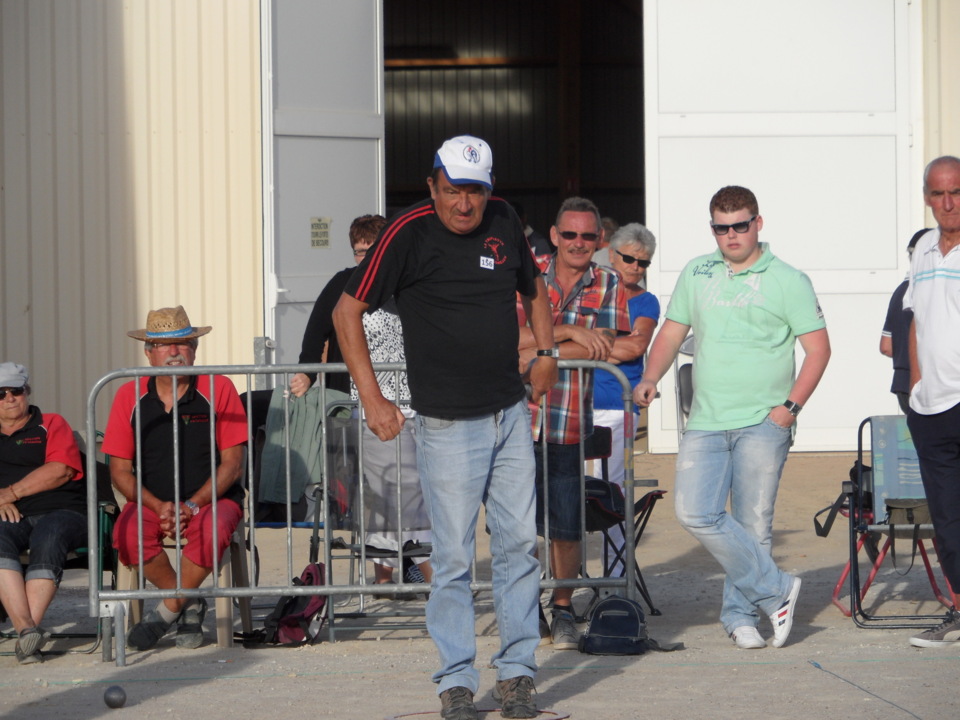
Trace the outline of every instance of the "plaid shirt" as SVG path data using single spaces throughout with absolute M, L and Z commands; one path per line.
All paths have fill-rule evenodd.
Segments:
M 567 298 L 562 298 L 562 291 L 556 280 L 554 256 L 540 256 L 537 261 L 544 275 L 555 325 L 575 325 L 591 329 L 609 328 L 616 334 L 629 334 L 631 328 L 625 300 L 617 273 L 592 263 Z M 578 444 L 581 433 L 580 370 L 560 370 L 558 382 L 547 395 L 547 409 L 548 413 L 546 438 L 548 442 L 560 444 Z M 583 434 L 586 438 L 592 432 L 592 370 L 583 370 Z M 533 437 L 537 442 L 541 439 L 541 405 L 531 405 Z M 521 315 L 521 325 L 526 319 Z

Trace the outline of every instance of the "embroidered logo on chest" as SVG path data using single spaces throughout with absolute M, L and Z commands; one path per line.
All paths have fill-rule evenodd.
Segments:
M 506 262 L 507 258 L 503 241 L 496 237 L 490 236 L 484 242 L 484 249 L 491 257 L 481 256 L 481 267 L 492 270 L 495 265 L 500 265 Z

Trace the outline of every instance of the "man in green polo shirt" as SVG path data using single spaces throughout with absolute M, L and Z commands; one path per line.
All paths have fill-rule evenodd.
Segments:
M 720 621 L 739 649 L 760 649 L 767 645 L 757 629 L 761 612 L 768 615 L 773 626 L 772 646 L 783 647 L 792 627 L 801 580 L 778 569 L 771 556 L 772 523 L 779 480 L 794 433 L 796 417 L 820 381 L 831 353 L 823 315 L 808 276 L 776 258 L 767 243 L 758 242 L 763 223 L 754 194 L 746 188 L 731 186 L 720 189 L 710 201 L 711 225 L 718 247 L 714 253 L 693 259 L 682 271 L 668 308 L 665 323 L 655 338 L 643 378 L 634 390 L 634 401 L 648 407 L 656 395 L 656 385 L 672 364 L 691 327 L 695 338 L 693 370 L 694 396 L 687 427 L 680 444 L 675 481 L 675 503 L 678 520 L 719 562 L 726 573 Z M 795 373 L 794 349 L 797 339 L 805 354 L 799 373 Z

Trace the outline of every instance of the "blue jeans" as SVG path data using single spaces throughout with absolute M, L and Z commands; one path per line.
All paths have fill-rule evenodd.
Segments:
M 757 609 L 768 615 L 776 611 L 787 597 L 794 577 L 778 569 L 771 554 L 774 507 L 781 474 L 792 439 L 792 429 L 781 427 L 767 418 L 758 425 L 727 431 L 686 431 L 680 443 L 675 484 L 675 507 L 678 520 L 720 563 L 726 573 L 720 619 L 728 634 L 744 625 L 757 626 L 759 618 Z M 731 512 L 725 510 L 729 496 Z
M 87 520 L 85 515 L 71 510 L 61 509 L 38 515 L 23 517 L 16 523 L 0 521 L 0 569 L 12 569 L 22 571 L 20 554 L 29 549 L 29 559 L 25 579 L 52 579 L 58 586 L 62 577 L 62 569 L 68 552 L 87 545 Z
M 478 692 L 480 675 L 474 667 L 476 648 L 473 596 L 469 586 L 475 552 L 476 532 L 481 502 L 486 506 L 486 521 L 490 536 L 494 604 L 501 639 L 499 651 L 491 658 L 500 681 L 523 675 L 532 677 L 536 671 L 535 650 L 539 643 L 538 610 L 540 564 L 536 557 L 534 462 L 530 419 L 525 400 L 496 413 L 466 420 L 417 416 L 418 468 L 433 534 L 433 579 L 426 617 L 428 630 L 438 650 L 441 668 L 432 676 L 439 693 L 457 685 Z

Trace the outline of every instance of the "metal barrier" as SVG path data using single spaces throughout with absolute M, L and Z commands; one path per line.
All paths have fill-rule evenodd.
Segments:
M 395 585 L 335 584 L 332 569 L 334 539 L 329 498 L 328 473 L 323 474 L 320 491 L 323 502 L 322 529 L 326 572 L 325 587 L 305 587 L 291 584 L 268 586 L 222 587 L 219 580 L 220 559 L 215 551 L 211 583 L 194 589 L 183 589 L 179 553 L 175 558 L 176 588 L 167 590 L 147 588 L 140 553 L 139 588 L 124 590 L 100 588 L 101 566 L 100 540 L 96 525 L 96 451 L 87 455 L 88 514 L 90 518 L 88 544 L 90 549 L 89 616 L 112 620 L 104 623 L 103 660 L 110 661 L 115 636 L 117 665 L 125 664 L 125 619 L 127 602 L 168 598 L 277 598 L 288 595 L 362 596 L 369 593 L 394 594 L 422 591 L 422 586 L 400 582 Z M 292 376 L 299 372 L 318 374 L 321 407 L 327 408 L 326 376 L 347 371 L 344 363 L 287 365 L 224 365 L 162 368 L 158 367 L 119 369 L 104 376 L 91 388 L 87 403 L 86 437 L 96 437 L 98 426 L 96 407 L 101 392 L 113 382 L 161 376 L 210 376 L 211 402 L 214 390 L 212 375 L 246 377 L 247 403 L 247 447 L 252 449 L 255 429 L 251 425 L 252 395 L 249 391 L 262 386 L 262 375 L 275 375 L 287 387 Z M 567 579 L 559 580 L 551 577 L 550 563 L 545 561 L 546 573 L 540 588 L 580 587 L 620 589 L 625 596 L 638 600 L 635 563 L 625 562 L 625 576 Z M 284 451 L 286 462 L 286 578 L 297 576 L 302 564 L 294 564 L 291 467 L 289 413 L 284 414 Z M 617 378 L 623 389 L 625 419 L 633 410 L 630 383 L 620 369 L 605 362 L 561 360 L 558 367 L 580 371 L 592 368 L 605 369 Z M 634 433 L 624 432 L 625 471 L 624 490 L 629 528 L 633 528 L 635 491 L 633 464 Z M 256 550 L 257 527 L 254 518 L 258 499 L 247 491 L 244 518 L 240 526 L 249 536 L 247 551 L 252 557 Z M 364 482 L 358 482 L 359 537 L 364 538 Z M 136 466 L 140 466 L 140 402 L 135 403 Z M 586 520 L 581 500 L 582 568 L 587 568 Z M 635 557 L 635 532 L 624 532 L 625 558 Z M 245 490 L 255 474 L 253 452 L 246 452 Z M 404 363 L 378 363 L 373 366 L 376 372 L 402 372 Z M 216 468 L 215 417 L 211 418 L 210 468 Z M 472 579 L 471 588 L 474 592 L 492 590 L 492 581 Z M 580 437 L 581 499 L 584 493 L 584 437 Z M 401 527 L 401 483 L 397 481 L 397 527 Z M 179 423 L 174 423 L 172 452 L 179 452 Z M 179 468 L 175 467 L 175 502 L 180 503 Z M 335 640 L 335 613 L 328 624 L 329 640 Z M 142 509 L 139 516 L 138 540 L 141 551 L 143 546 Z M 142 480 L 137 477 L 137 499 L 142 508 Z M 327 448 L 327 421 L 321 429 L 322 441 Z M 363 439 L 360 432 L 358 453 L 362 463 Z M 362 548 L 356 558 L 362 564 L 367 558 Z M 215 506 L 213 547 L 217 547 Z M 546 537 L 546 558 L 550 557 L 550 539 Z M 285 398 L 285 408 L 293 400 Z M 546 443 L 543 461 L 546 468 Z M 177 413 L 177 401 L 171 411 Z M 175 538 L 179 546 L 179 528 Z

